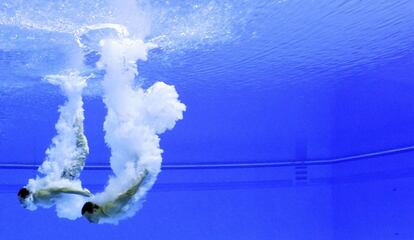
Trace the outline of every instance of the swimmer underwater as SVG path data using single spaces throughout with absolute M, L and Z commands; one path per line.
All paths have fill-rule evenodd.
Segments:
M 64 194 L 73 194 L 82 196 L 87 197 L 91 197 L 92 195 L 88 190 L 84 190 L 74 189 L 66 187 L 55 187 L 39 189 L 35 191 L 32 190 L 27 187 L 22 187 L 18 192 L 18 199 L 21 205 L 25 208 L 31 209 L 35 209 L 35 206 L 41 206 L 48 207 L 54 204 L 56 199 L 61 197 Z M 78 178 L 84 166 L 85 160 L 89 153 L 89 149 L 88 147 L 86 138 L 83 132 L 83 127 L 82 122 L 79 120 L 75 122 L 74 127 L 77 128 L 76 141 L 76 148 L 78 153 L 75 157 L 72 165 L 64 169 L 61 175 L 61 179 L 73 180 Z
M 86 202 L 82 208 L 81 212 L 83 216 L 87 218 L 90 223 L 99 223 L 101 219 L 106 219 L 113 218 L 120 215 L 124 213 L 124 207 L 129 203 L 132 198 L 138 191 L 145 179 L 148 175 L 148 170 L 144 169 L 141 173 L 135 184 L 131 187 L 125 192 L 119 195 L 114 200 L 103 203 L 99 205 L 95 203 L 91 202 Z

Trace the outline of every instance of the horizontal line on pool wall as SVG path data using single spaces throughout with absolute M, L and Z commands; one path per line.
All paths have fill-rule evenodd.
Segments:
M 324 165 L 335 164 L 352 161 L 360 160 L 389 155 L 412 151 L 414 150 L 414 146 L 405 147 L 373 152 L 330 159 L 324 159 L 306 160 L 302 161 L 298 160 L 282 161 L 255 162 L 237 163 L 224 163 L 226 162 L 218 163 L 192 163 L 170 164 L 166 164 L 162 166 L 163 170 L 195 169 L 215 169 L 238 168 L 249 168 L 272 167 L 280 167 L 304 165 Z M 13 163 L 0 163 L 0 169 L 36 169 L 41 165 L 35 164 Z M 87 165 L 83 168 L 86 170 L 111 170 L 109 165 Z

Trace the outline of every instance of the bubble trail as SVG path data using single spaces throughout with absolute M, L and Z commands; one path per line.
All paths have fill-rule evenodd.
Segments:
M 182 119 L 186 106 L 178 100 L 178 95 L 174 87 L 161 82 L 157 82 L 147 89 L 134 87 L 134 80 L 138 73 L 137 61 L 146 61 L 148 51 L 157 46 L 151 43 L 146 43 L 140 39 L 131 39 L 126 36 L 119 38 L 104 39 L 100 41 L 101 51 L 101 57 L 96 66 L 106 72 L 102 84 L 104 93 L 103 100 L 107 109 L 107 113 L 104 124 L 105 140 L 111 151 L 110 165 L 114 175 L 110 177 L 104 192 L 97 194 L 93 201 L 98 204 L 104 204 L 114 200 L 122 193 L 130 189 L 141 176 L 143 171 L 148 171 L 148 176 L 128 204 L 118 213 L 110 217 L 101 219 L 98 223 L 117 223 L 122 219 L 133 216 L 140 207 L 147 192 L 153 185 L 161 169 L 162 155 L 162 150 L 159 145 L 160 139 L 158 135 L 175 126 L 176 121 Z
M 49 75 L 44 78 L 49 83 L 59 86 L 66 99 L 65 103 L 59 107 L 60 116 L 55 126 L 58 134 L 52 139 L 52 143 L 46 152 L 46 158 L 38 170 L 39 174 L 34 179 L 30 179 L 26 187 L 32 194 L 31 198 L 27 200 L 27 208 L 34 211 L 38 207 L 42 207 L 49 208 L 56 204 L 56 210 L 59 217 L 75 219 L 82 215 L 77 211 L 73 211 L 74 208 L 80 208 L 85 201 L 83 196 L 71 194 L 58 195 L 54 198 L 48 198 L 43 196 L 46 192 L 55 189 L 62 189 L 69 190 L 73 192 L 89 192 L 82 188 L 79 178 L 89 151 L 87 140 L 83 130 L 84 113 L 82 95 L 82 91 L 87 86 L 86 77 L 82 76 L 76 71 L 68 71 L 67 73 L 59 75 Z

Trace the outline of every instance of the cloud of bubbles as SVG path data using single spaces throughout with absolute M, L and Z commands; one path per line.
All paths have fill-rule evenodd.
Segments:
M 187 108 L 178 99 L 178 95 L 174 87 L 161 82 L 157 82 L 147 89 L 135 87 L 134 80 L 138 73 L 137 62 L 147 60 L 147 54 L 149 50 L 156 47 L 153 43 L 146 43 L 140 39 L 133 39 L 124 36 L 116 39 L 104 39 L 100 41 L 101 51 L 101 58 L 97 64 L 99 68 L 104 70 L 105 74 L 103 82 L 103 100 L 107 108 L 107 115 L 104 122 L 105 140 L 111 151 L 110 164 L 114 174 L 110 179 L 104 192 L 96 195 L 94 201 L 99 204 L 114 200 L 119 194 L 124 192 L 135 183 L 144 169 L 149 172 L 149 176 L 128 205 L 116 216 L 102 220 L 100 223 L 116 223 L 121 219 L 132 216 L 139 208 L 146 193 L 153 185 L 161 169 L 162 153 L 159 143 L 160 139 L 158 135 L 175 126 L 175 122 L 183 118 L 183 112 Z
M 58 134 L 52 139 L 52 143 L 46 152 L 46 158 L 42 165 L 38 168 L 39 174 L 35 179 L 30 179 L 27 187 L 31 192 L 36 193 L 43 189 L 64 188 L 68 188 L 81 191 L 83 190 L 79 177 L 84 165 L 85 160 L 89 152 L 87 140 L 83 132 L 84 108 L 83 110 L 82 90 L 87 86 L 86 78 L 82 76 L 76 71 L 70 71 L 65 74 L 45 76 L 45 80 L 52 84 L 59 86 L 63 94 L 67 99 L 63 105 L 59 107 L 60 116 L 55 126 Z M 65 195 L 50 201 L 33 203 L 29 206 L 29 210 L 35 210 L 38 206 L 48 208 L 56 204 L 58 216 L 71 219 L 76 219 L 82 215 L 77 211 L 73 211 L 74 206 L 81 207 L 85 199 L 78 195 Z
M 97 73 L 101 78 L 102 98 L 107 109 L 107 113 L 104 124 L 105 140 L 111 151 L 110 164 L 113 173 L 110 177 L 104 191 L 89 198 L 72 194 L 62 194 L 57 198 L 50 202 L 39 204 L 33 204 L 28 208 L 33 210 L 39 207 L 49 207 L 56 205 L 57 216 L 71 219 L 75 219 L 81 216 L 81 209 L 86 200 L 101 204 L 113 201 L 137 182 L 145 169 L 148 174 L 138 191 L 120 212 L 105 219 L 101 219 L 100 223 L 111 223 L 116 224 L 119 220 L 133 216 L 140 207 L 148 190 L 153 186 L 161 170 L 162 152 L 159 135 L 174 127 L 177 121 L 183 118 L 183 113 L 186 109 L 185 105 L 178 100 L 179 96 L 174 86 L 158 81 L 147 89 L 137 86 L 134 82 L 138 75 L 138 62 L 147 60 L 147 55 L 150 50 L 158 47 L 155 43 L 144 41 L 149 33 L 150 24 L 146 14 L 141 8 L 137 8 L 136 2 L 127 0 L 120 3 L 113 1 L 111 7 L 114 14 L 123 17 L 109 23 L 103 22 L 90 25 L 85 25 L 73 31 L 74 39 L 85 56 L 92 53 L 97 55 L 99 60 L 91 65 L 56 75 L 49 75 L 44 79 L 49 83 L 59 86 L 67 100 L 59 109 L 60 116 L 56 126 L 57 134 L 52 140 L 52 144 L 46 152 L 46 159 L 39 169 L 39 175 L 34 179 L 30 179 L 27 188 L 34 192 L 44 189 L 65 187 L 77 190 L 83 190 L 79 176 L 89 151 L 83 131 L 84 114 L 82 96 L 88 80 L 84 75 Z

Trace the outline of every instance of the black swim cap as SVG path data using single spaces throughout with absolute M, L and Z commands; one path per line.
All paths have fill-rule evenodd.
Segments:
M 30 191 L 29 190 L 25 188 L 21 188 L 18 193 L 18 196 L 24 199 L 28 197 L 30 195 Z
M 96 205 L 91 202 L 86 202 L 83 206 L 81 212 L 83 216 L 86 213 L 84 212 L 92 213 L 94 208 L 94 205 Z

